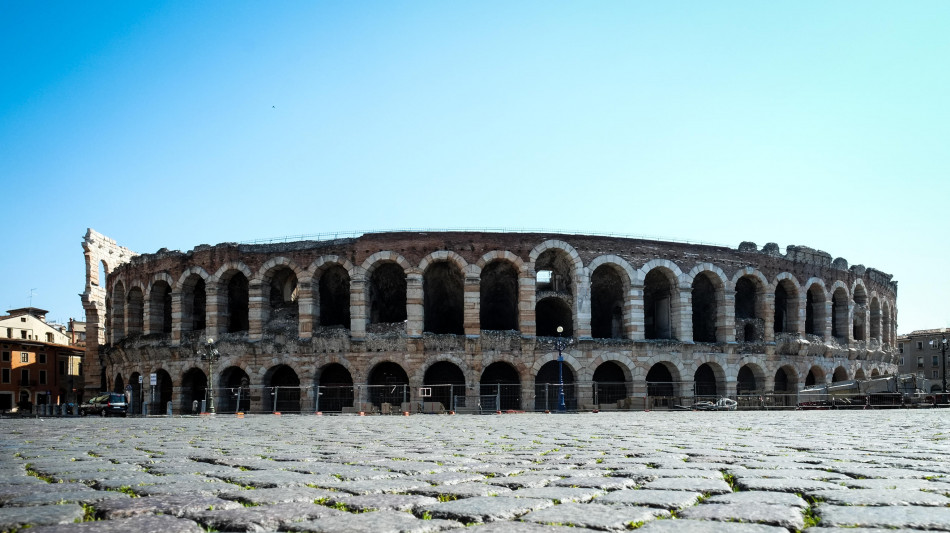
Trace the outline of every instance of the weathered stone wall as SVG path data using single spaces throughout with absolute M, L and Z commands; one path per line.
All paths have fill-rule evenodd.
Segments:
M 758 389 L 771 390 L 780 368 L 799 389 L 810 375 L 829 382 L 837 369 L 851 377 L 895 372 L 896 284 L 888 274 L 858 265 L 849 268 L 847 261 L 803 246 L 789 246 L 783 256 L 776 244 L 743 243 L 736 248 L 584 235 L 456 232 L 366 234 L 358 238 L 259 245 L 233 244 L 201 245 L 188 252 L 165 250 L 133 257 L 109 274 L 109 299 L 126 299 L 133 287 L 145 294 L 144 331 L 134 334 L 116 334 L 106 348 L 109 378 L 166 370 L 179 392 L 184 386 L 181 376 L 191 368 L 202 368 L 195 355 L 205 338 L 216 338 L 223 357 L 217 368 L 240 368 L 249 376 L 252 385 L 265 386 L 275 367 L 288 365 L 304 384 L 319 383 L 321 370 L 334 363 L 344 366 L 355 383 L 368 383 L 377 364 L 394 363 L 404 369 L 412 388 L 423 385 L 426 370 L 441 360 L 457 366 L 469 384 L 478 383 L 484 369 L 503 360 L 517 370 L 528 403 L 541 366 L 558 358 L 549 338 L 536 336 L 540 320 L 566 320 L 575 341 L 565 353 L 565 362 L 577 381 L 590 381 L 599 367 L 610 360 L 617 364 L 637 395 L 645 392 L 647 375 L 658 363 L 669 369 L 673 378 L 687 389 L 698 368 L 708 364 L 717 376 L 722 393 L 735 393 L 738 372 L 744 367 L 752 369 Z M 430 265 L 446 261 L 461 273 L 462 334 L 437 334 L 425 331 L 424 293 Z M 508 331 L 481 331 L 481 271 L 496 259 L 513 265 L 517 272 L 517 323 Z M 397 263 L 405 276 L 405 322 L 372 323 L 373 271 L 382 263 Z M 621 286 L 611 286 L 622 326 L 618 338 L 595 338 L 591 324 L 601 319 L 592 314 L 592 281 L 602 265 L 618 273 Z M 320 278 L 329 267 L 344 268 L 349 280 L 349 327 L 320 325 Z M 701 273 L 713 280 L 716 342 L 693 343 L 693 282 Z M 247 330 L 228 332 L 229 297 L 226 279 L 239 270 L 248 278 Z M 151 289 L 157 280 L 166 280 L 172 291 L 172 333 L 155 332 Z M 278 269 L 291 270 L 296 281 L 291 314 L 274 305 L 269 287 Z M 188 281 L 200 278 L 207 294 L 203 330 L 188 327 Z M 755 283 L 754 318 L 736 319 L 736 282 L 744 277 Z M 663 272 L 668 298 L 646 306 L 645 281 L 650 272 Z M 786 332 L 774 327 L 776 289 L 781 284 L 791 292 Z M 539 260 L 553 268 L 556 281 L 542 287 L 537 279 Z M 553 314 L 537 314 L 541 300 L 554 301 Z M 753 324 L 753 339 L 743 340 L 738 334 L 745 323 Z M 821 299 L 807 310 L 805 293 L 810 290 Z M 815 324 L 815 334 L 805 333 L 806 316 Z M 671 323 L 667 329 L 655 327 L 658 320 Z M 834 300 L 833 294 L 847 294 L 847 301 Z M 117 323 L 133 323 L 127 315 Z M 862 330 L 852 324 L 875 325 Z M 868 301 L 856 304 L 855 295 Z

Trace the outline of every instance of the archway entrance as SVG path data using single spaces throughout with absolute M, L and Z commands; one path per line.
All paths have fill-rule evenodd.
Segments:
M 404 403 L 409 401 L 408 376 L 401 366 L 393 362 L 384 362 L 375 366 L 369 376 L 369 392 L 370 402 L 379 409 L 384 403 L 400 407 Z
M 202 408 L 201 404 L 203 400 L 207 400 L 207 376 L 203 371 L 197 368 L 192 368 L 185 373 L 182 378 L 182 382 L 180 400 L 180 414 L 196 414 L 202 412 Z M 210 409 L 210 405 L 206 405 L 204 411 L 206 412 Z
M 577 407 L 574 372 L 568 364 L 554 360 L 544 364 L 539 371 L 535 379 L 535 410 L 547 410 L 552 411 L 565 410 L 576 411 Z M 562 393 L 564 397 L 564 405 L 562 406 L 560 401 Z M 561 380 L 563 378 L 563 387 Z
M 344 407 L 352 407 L 354 402 L 353 380 L 349 371 L 342 365 L 338 363 L 331 363 L 323 368 L 320 372 L 317 402 L 317 411 L 342 412 Z
M 455 410 L 454 397 L 465 395 L 465 378 L 461 369 L 453 363 L 445 361 L 435 363 L 426 370 L 423 381 L 424 386 L 431 389 L 431 397 L 421 399 L 427 402 L 440 402 L 445 410 Z
M 597 367 L 593 375 L 594 387 L 594 403 L 598 405 L 603 404 L 613 404 L 627 397 L 627 385 L 624 370 L 618 363 L 611 361 L 607 361 Z
M 480 382 L 480 409 L 485 410 L 521 410 L 521 389 L 520 378 L 517 372 L 510 364 L 503 362 L 494 362 L 483 371 Z
M 216 407 L 218 412 L 248 412 L 250 409 L 251 395 L 250 390 L 250 383 L 248 374 L 240 367 L 233 366 L 226 369 L 221 376 L 221 383 L 224 388 L 216 399 Z
M 288 365 L 279 365 L 270 369 L 265 376 L 265 396 L 262 400 L 271 404 L 263 406 L 265 410 L 269 408 L 274 412 L 300 412 L 300 382 L 296 372 Z

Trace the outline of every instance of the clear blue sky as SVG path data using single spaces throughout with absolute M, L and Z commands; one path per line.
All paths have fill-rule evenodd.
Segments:
M 413 228 L 545 228 L 664 237 L 737 246 L 742 241 L 805 245 L 893 274 L 899 282 L 899 332 L 950 326 L 950 2 L 801 2 L 543 2 L 1 2 L 0 9 L 0 178 L 5 220 L 0 272 L 0 308 L 30 305 L 49 309 L 51 319 L 82 318 L 83 236 L 89 226 L 138 252 L 329 231 Z

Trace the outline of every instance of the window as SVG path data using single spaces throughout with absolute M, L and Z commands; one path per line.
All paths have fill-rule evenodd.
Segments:
M 7 328 L 7 338 L 12 338 L 13 334 L 13 332 L 12 328 Z
M 54 341 L 54 337 L 52 333 L 47 332 L 46 335 L 46 342 L 53 343 Z
M 20 362 L 23 363 L 29 363 L 29 353 L 27 352 L 21 352 L 20 357 Z
M 39 373 L 39 385 L 43 385 L 47 384 L 47 374 L 46 370 L 40 370 Z
M 932 366 L 937 366 L 939 361 L 939 357 L 935 355 L 936 356 L 932 356 Z
M 905 361 L 904 357 L 901 357 L 900 359 L 899 366 L 903 367 L 905 365 Z
M 29 370 L 27 369 L 23 369 L 22 371 L 21 369 L 20 385 L 23 386 L 29 385 L 30 378 L 29 375 Z
M 11 371 L 9 368 L 6 368 L 2 369 L 2 375 L 0 375 L 0 382 L 7 384 L 10 383 L 11 377 Z
M 917 367 L 919 368 L 923 368 L 924 366 L 924 361 L 922 356 L 919 356 L 917 359 Z
M 26 317 L 21 317 L 21 322 L 26 322 L 26 320 L 27 322 Z
M 67 373 L 67 362 L 63 360 L 59 361 L 59 374 L 62 375 L 66 375 Z
M 916 345 L 917 350 L 922 350 L 923 348 L 923 343 L 922 341 L 918 341 L 917 340 Z
M 902 341 L 901 343 L 898 343 L 899 353 L 903 354 L 904 353 L 903 351 L 904 349 Z
M 23 339 L 27 339 L 27 330 L 21 330 L 21 338 Z
M 47 362 L 47 354 L 43 352 L 39 353 L 38 354 L 38 363 L 41 364 L 46 364 Z
M 938 372 L 937 370 L 933 370 L 932 373 L 932 378 L 936 379 L 937 377 L 938 379 Z
M 10 362 L 11 360 L 9 351 L 3 351 L 2 354 L 2 362 Z

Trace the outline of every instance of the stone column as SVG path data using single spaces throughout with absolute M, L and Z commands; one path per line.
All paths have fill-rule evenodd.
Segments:
M 206 289 L 206 334 L 210 337 L 217 338 L 227 331 L 228 310 L 227 308 L 226 293 L 223 295 L 219 285 L 215 285 L 207 284 Z
M 634 283 L 631 286 L 625 300 L 624 318 L 625 322 L 624 327 L 627 338 L 634 340 L 642 340 L 645 338 L 644 297 L 644 288 L 642 283 Z
M 465 335 L 471 337 L 480 335 L 480 278 L 479 273 L 475 271 L 474 265 L 469 265 L 465 273 L 463 322 Z
M 366 288 L 366 282 L 363 271 L 353 277 L 350 282 L 350 335 L 353 340 L 361 341 L 366 338 L 367 315 Z
M 265 298 L 263 294 L 263 283 L 260 279 L 249 280 L 248 287 L 249 296 L 248 299 L 248 313 L 249 329 L 248 334 L 249 340 L 261 340 L 263 336 L 263 331 L 264 323 L 266 319 L 264 306 L 265 302 Z
M 315 324 L 315 308 L 312 287 L 312 280 L 308 279 L 298 280 L 298 334 L 300 339 L 308 339 L 312 337 L 314 322 Z
M 422 336 L 424 325 L 423 292 L 423 277 L 422 273 L 416 270 L 411 270 L 407 275 L 407 293 L 406 297 L 407 315 L 406 333 L 410 338 Z
M 763 316 L 764 322 L 763 340 L 766 342 L 774 342 L 775 338 L 774 330 L 775 314 L 775 301 L 774 294 L 767 291 L 762 291 L 761 296 L 764 300 L 763 304 L 764 312 Z
M 682 284 L 676 287 L 676 293 L 671 295 L 671 313 L 672 337 L 683 342 L 693 343 L 692 315 L 691 296 L 691 286 Z
M 523 337 L 532 337 L 536 336 L 536 317 L 535 313 L 536 299 L 536 274 L 534 269 L 525 265 L 519 277 L 518 311 L 519 317 L 519 328 Z
M 582 269 L 583 274 L 576 279 L 575 307 L 574 311 L 575 315 L 575 337 L 580 340 L 588 340 L 592 338 L 591 327 L 591 311 L 590 276 L 586 269 Z
M 183 305 L 183 296 L 181 292 L 176 292 L 172 291 L 172 329 L 171 336 L 172 344 L 176 345 L 181 342 L 183 330 L 183 313 L 182 309 Z
M 721 302 L 721 308 L 718 313 L 720 317 L 717 317 L 717 341 L 729 343 L 736 343 L 735 308 L 735 291 L 731 284 L 726 282 L 723 292 Z

